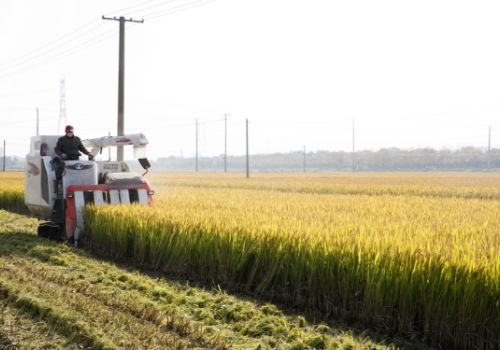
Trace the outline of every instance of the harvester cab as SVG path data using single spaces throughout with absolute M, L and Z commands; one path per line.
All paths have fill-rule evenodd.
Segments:
M 82 140 L 83 145 L 92 152 L 88 160 L 69 160 L 63 161 L 55 152 L 55 147 L 59 136 L 43 135 L 31 137 L 30 152 L 26 155 L 25 168 L 25 204 L 33 216 L 46 222 L 41 224 L 38 229 L 38 235 L 44 238 L 59 240 L 68 240 L 76 245 L 86 234 L 83 207 L 88 204 L 105 205 L 138 203 L 142 205 L 148 205 L 152 203 L 153 192 L 149 183 L 144 177 L 151 165 L 146 157 L 146 146 L 149 142 L 142 133 L 120 136 L 108 136 L 94 139 Z M 143 175 L 130 172 L 127 164 L 122 161 L 94 161 L 95 157 L 106 147 L 133 145 L 134 156 L 146 171 Z

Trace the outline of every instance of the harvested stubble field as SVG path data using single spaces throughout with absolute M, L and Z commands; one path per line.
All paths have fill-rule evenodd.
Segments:
M 155 205 L 145 208 L 120 206 L 86 209 L 90 237 L 87 248 L 110 258 L 143 268 L 220 287 L 231 292 L 250 295 L 351 323 L 360 324 L 379 333 L 449 349 L 498 349 L 500 345 L 500 181 L 499 174 L 253 174 L 249 181 L 241 174 L 180 174 L 152 173 L 148 177 L 157 193 Z

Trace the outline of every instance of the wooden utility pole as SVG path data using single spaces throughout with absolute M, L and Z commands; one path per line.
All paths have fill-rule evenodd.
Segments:
M 303 171 L 305 174 L 306 170 L 306 158 L 305 147 L 304 145 L 303 158 Z
M 353 143 L 352 160 L 352 171 L 354 174 L 355 170 L 355 133 L 354 124 L 354 120 L 352 121 L 353 131 Z
M 224 165 L 224 172 L 227 172 L 227 114 L 225 114 L 225 148 Z
M 490 172 L 490 151 L 491 135 L 491 125 L 489 128 L 489 135 L 488 146 L 488 150 L 487 167 L 487 171 Z
M 196 119 L 196 172 L 198 172 L 198 122 Z
M 248 119 L 246 119 L 246 177 L 248 180 L 249 176 L 249 144 L 248 127 Z
M 4 139 L 3 155 L 3 172 L 7 171 L 6 170 L 6 142 Z
M 123 16 L 118 18 L 114 17 L 112 18 L 108 18 L 102 15 L 102 20 L 114 20 L 119 21 L 119 32 L 120 30 L 119 39 L 119 75 L 118 98 L 118 117 L 117 136 L 124 136 L 124 76 L 125 69 L 124 65 L 125 51 L 125 22 L 144 23 L 144 20 L 140 20 L 126 19 Z M 123 146 L 117 146 L 117 161 L 124 161 L 124 150 Z

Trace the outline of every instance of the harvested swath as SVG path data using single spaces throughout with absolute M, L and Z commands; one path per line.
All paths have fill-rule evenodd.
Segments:
M 104 254 L 142 266 L 238 290 L 245 290 L 303 308 L 312 308 L 342 319 L 410 337 L 422 337 L 431 343 L 452 348 L 496 349 L 500 343 L 500 278 L 498 201 L 400 196 L 328 196 L 316 194 L 290 193 L 219 189 L 179 188 L 163 192 L 163 199 L 153 207 L 122 206 L 86 209 L 91 248 Z

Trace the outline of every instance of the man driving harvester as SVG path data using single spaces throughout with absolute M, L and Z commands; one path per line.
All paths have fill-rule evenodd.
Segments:
M 86 155 L 89 155 L 89 160 L 92 160 L 92 156 L 90 153 L 83 145 L 80 138 L 74 135 L 74 130 L 73 126 L 69 125 L 65 128 L 66 135 L 58 139 L 55 149 L 55 153 L 60 156 L 64 160 L 78 160 L 80 155 L 79 150 Z

